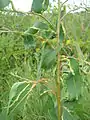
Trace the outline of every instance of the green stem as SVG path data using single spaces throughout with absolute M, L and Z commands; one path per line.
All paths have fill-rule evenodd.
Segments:
M 57 101 L 58 111 L 58 120 L 61 120 L 61 97 L 60 93 L 61 95 L 60 86 L 60 78 L 61 72 L 60 67 L 61 69 L 60 65 L 61 66 L 60 58 L 60 54 L 58 51 L 57 58 L 57 76 L 56 83 L 56 87 L 57 91 L 56 89 L 57 96 L 56 94 Z M 58 0 L 58 19 L 57 32 L 57 48 L 61 47 L 60 46 L 60 38 L 59 40 L 60 36 L 60 24 L 61 22 L 60 17 L 61 11 L 60 4 L 60 0 Z

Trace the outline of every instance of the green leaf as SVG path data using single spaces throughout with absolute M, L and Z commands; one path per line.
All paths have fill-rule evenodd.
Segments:
M 44 11 L 47 10 L 49 4 L 49 0 L 44 0 L 42 6 Z
M 75 75 L 74 75 L 71 73 L 69 73 L 67 79 L 66 80 L 67 86 L 67 90 L 70 98 L 73 99 L 78 99 L 78 98 L 81 94 L 82 82 L 82 78 L 80 74 L 78 73 Z
M 0 0 L 0 9 L 1 9 L 9 5 L 10 1 L 11 0 Z
M 37 22 L 33 25 L 34 26 L 29 28 L 23 33 L 28 36 L 29 35 L 35 34 L 40 30 L 48 30 L 48 25 L 42 22 L 38 22 L 40 21 Z M 49 33 L 50 33 L 50 32 L 49 31 Z
M 39 31 L 42 32 L 40 34 L 43 38 L 52 40 L 52 42 L 55 37 L 56 39 L 56 33 L 54 31 L 48 30 L 41 31 L 43 30 Z
M 42 6 L 43 0 L 33 0 L 32 6 L 31 10 L 37 13 L 41 13 L 42 9 Z
M 48 69 L 50 69 L 54 64 L 55 66 L 56 58 L 56 51 L 52 49 L 45 49 L 43 55 L 42 67 Z
M 30 86 L 29 84 L 24 81 L 22 82 L 20 82 L 14 83 L 10 91 L 9 97 L 8 108 L 7 112 L 9 113 L 9 112 L 13 111 L 17 108 L 20 103 L 22 103 L 22 101 L 23 101 L 26 94 L 29 90 Z
M 34 48 L 36 45 L 35 41 L 32 35 L 25 35 L 23 36 L 24 38 L 24 43 L 25 49 L 27 49 Z
M 83 100 L 79 101 L 76 105 L 75 104 L 73 110 L 75 111 L 77 115 L 82 119 L 80 120 L 86 120 L 84 119 L 89 120 L 90 118 L 90 109 L 89 104 L 90 106 L 90 101 L 84 100 L 82 99 L 84 98 L 80 98 Z M 85 97 L 84 99 L 86 99 Z M 89 103 L 88 104 L 88 102 L 89 102 Z
M 47 10 L 49 4 L 49 0 L 33 0 L 32 6 L 31 10 L 37 13 L 41 13 L 43 11 Z
M 78 42 L 76 41 L 74 41 L 74 45 L 76 48 L 77 54 L 80 61 L 82 63 L 84 59 L 84 56 L 79 44 L 79 40 Z
M 42 22 L 38 22 L 40 21 L 36 22 L 33 26 L 39 29 L 49 30 L 48 29 L 48 25 Z
M 11 102 L 16 95 L 19 87 L 26 84 L 25 82 L 16 82 L 18 83 L 14 83 L 10 91 L 9 98 L 9 103 L 11 103 Z
M 63 25 L 61 23 L 60 28 L 60 39 L 59 37 L 60 41 L 61 43 L 64 39 L 64 37 L 65 33 Z
M 26 34 L 36 34 L 38 31 L 38 29 L 34 27 L 29 27 L 31 28 L 27 28 L 29 29 L 24 32 Z
M 75 73 L 79 72 L 79 64 L 77 60 L 73 58 L 70 58 L 70 66 L 74 73 L 77 74 Z
M 64 106 L 63 108 L 63 112 L 62 116 L 63 120 L 79 120 L 80 118 L 73 112 L 68 108 Z
M 52 97 L 48 94 L 46 94 L 42 96 L 42 98 L 44 101 L 43 112 L 47 113 L 46 112 L 48 111 L 49 117 L 50 115 L 50 120 L 57 120 L 57 117 L 55 109 L 54 104 Z M 46 100 L 44 100 L 44 99 L 45 99 Z
M 85 95 L 84 97 L 80 97 L 80 98 L 77 102 L 76 100 L 70 101 L 64 101 L 63 105 L 65 106 L 63 108 L 69 111 L 66 112 L 70 111 L 71 115 L 72 113 L 73 118 L 77 118 L 77 120 L 86 120 L 84 119 L 89 120 L 90 118 L 90 111 L 89 107 L 90 101 L 87 101 L 89 100 L 85 98 Z M 89 94 L 88 93 L 88 95 L 89 95 Z M 88 97 L 89 99 L 89 96 Z M 63 111 L 64 111 L 64 110 L 63 109 Z
M 3 108 L 1 113 L 0 114 L 0 120 L 8 120 L 12 119 L 13 120 L 12 116 L 8 116 L 7 113 L 7 109 L 5 108 Z

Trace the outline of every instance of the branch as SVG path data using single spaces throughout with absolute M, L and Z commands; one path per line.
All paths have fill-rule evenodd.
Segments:
M 47 78 L 43 78 L 36 81 L 37 80 L 32 80 L 25 78 L 22 77 L 16 74 L 10 73 L 11 75 L 22 80 L 25 80 L 26 83 L 31 83 L 36 84 L 40 83 L 47 82 Z
M 64 1 L 61 5 L 62 8 L 63 6 L 63 5 L 69 0 Z
M 61 21 L 70 13 L 74 11 L 78 10 L 82 8 L 86 10 L 87 10 L 87 9 L 83 7 L 79 7 L 77 8 L 76 8 L 72 10 L 71 10 L 64 15 L 61 19 Z

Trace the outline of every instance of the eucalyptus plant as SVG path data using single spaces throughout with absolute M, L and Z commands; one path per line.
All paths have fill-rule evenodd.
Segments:
M 67 13 L 66 12 L 66 8 L 65 4 L 67 1 L 63 2 L 62 4 L 60 0 L 58 0 L 58 4 L 56 17 L 57 17 L 56 21 L 56 25 L 53 25 L 52 22 L 47 19 L 49 4 L 49 0 L 33 0 L 31 11 L 26 13 L 18 11 L 14 8 L 13 2 L 8 0 L 0 0 L 0 7 L 1 11 L 7 12 L 16 13 L 17 17 L 18 15 L 27 16 L 37 16 L 37 19 L 33 25 L 26 30 L 24 31 L 9 30 L 4 28 L 0 30 L 1 34 L 6 33 L 10 33 L 15 34 L 20 36 L 23 41 L 26 55 L 26 51 L 34 52 L 37 56 L 35 60 L 37 61 L 37 66 L 36 64 L 37 72 L 36 79 L 34 80 L 30 80 L 25 77 L 22 77 L 17 74 L 12 73 L 10 74 L 18 79 L 22 79 L 24 81 L 15 82 L 11 88 L 9 95 L 9 100 L 7 110 L 7 116 L 11 115 L 18 107 L 23 105 L 24 107 L 24 101 L 27 101 L 29 97 L 34 90 L 35 89 L 39 86 L 41 90 L 40 91 L 40 98 L 42 99 L 44 106 L 42 112 L 44 112 L 48 111 L 49 116 L 50 116 L 49 120 L 81 120 L 80 116 L 76 113 L 78 112 L 77 107 L 78 106 L 80 105 L 78 101 L 83 96 L 84 92 L 84 82 L 85 82 L 82 76 L 86 76 L 88 74 L 83 71 L 81 71 L 88 62 L 84 60 L 84 56 L 82 51 L 77 40 L 78 38 L 76 40 L 69 40 L 69 36 L 67 36 L 65 25 L 65 17 L 69 14 Z M 49 80 L 52 78 L 43 75 L 42 77 L 42 73 L 44 71 L 48 73 L 49 73 L 50 69 L 53 77 L 54 81 Z M 4 8 L 11 3 L 12 9 L 8 10 Z M 50 88 L 53 83 L 55 88 Z M 87 118 L 90 118 L 89 114 L 87 114 Z M 83 114 L 86 111 L 82 110 Z M 25 62 L 27 61 L 25 57 Z M 27 68 L 24 69 L 27 70 Z M 75 112 L 74 110 L 75 107 Z

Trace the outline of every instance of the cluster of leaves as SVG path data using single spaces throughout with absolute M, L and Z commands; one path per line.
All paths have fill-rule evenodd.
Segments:
M 85 19 L 84 18 L 84 13 L 79 14 L 69 14 L 60 27 L 60 38 L 61 46 L 58 48 L 56 47 L 57 43 L 56 39 L 57 37 L 56 28 L 57 24 L 54 26 L 47 20 L 49 15 L 53 24 L 57 22 L 57 9 L 53 10 L 52 14 L 47 12 L 48 13 L 42 13 L 47 10 L 49 4 L 49 0 L 33 0 L 32 8 L 32 12 L 34 15 L 38 13 L 44 20 L 42 20 L 32 15 L 30 17 L 21 13 L 14 14 L 6 12 L 1 12 L 0 18 L 2 19 L 0 31 L 1 36 L 0 37 L 0 72 L 1 86 L 0 91 L 3 91 L 4 95 L 0 94 L 1 98 L 1 110 L 0 119 L 4 120 L 17 119 L 30 120 L 36 119 L 43 120 L 41 119 L 52 120 L 57 120 L 57 107 L 55 97 L 51 93 L 55 94 L 55 88 L 54 79 L 56 79 L 56 59 L 58 51 L 61 54 L 62 68 L 61 85 L 62 89 L 61 93 L 62 97 L 62 110 L 63 108 L 62 117 L 65 120 L 79 120 L 90 119 L 90 109 L 89 105 L 90 99 L 89 94 L 90 90 L 89 89 L 90 65 L 89 61 L 90 55 L 89 50 L 90 52 L 89 43 L 90 45 L 89 38 L 89 28 L 85 27 L 84 30 L 88 30 L 83 32 L 87 33 L 87 40 L 86 36 L 82 37 L 83 31 L 81 28 L 81 18 Z M 42 84 L 41 83 L 36 86 L 39 79 L 44 77 L 49 79 L 47 85 L 46 83 Z M 7 0 L 6 1 L 0 0 L 1 9 L 5 7 L 9 4 L 9 1 Z M 9 100 L 8 105 L 5 104 L 7 96 L 6 95 L 10 89 Z M 18 115 L 21 116 L 14 116 L 21 111 L 24 111 Z M 8 106 L 7 110 L 2 106 Z M 66 30 L 66 37 L 65 35 L 64 26 Z M 56 18 L 53 18 L 54 14 L 56 14 Z M 85 25 L 88 20 L 86 18 Z M 34 82 L 34 86 L 30 84 Z M 29 79 L 34 79 L 31 82 Z M 34 80 L 38 80 L 37 81 L 36 84 Z M 35 89 L 32 91 L 33 87 Z

